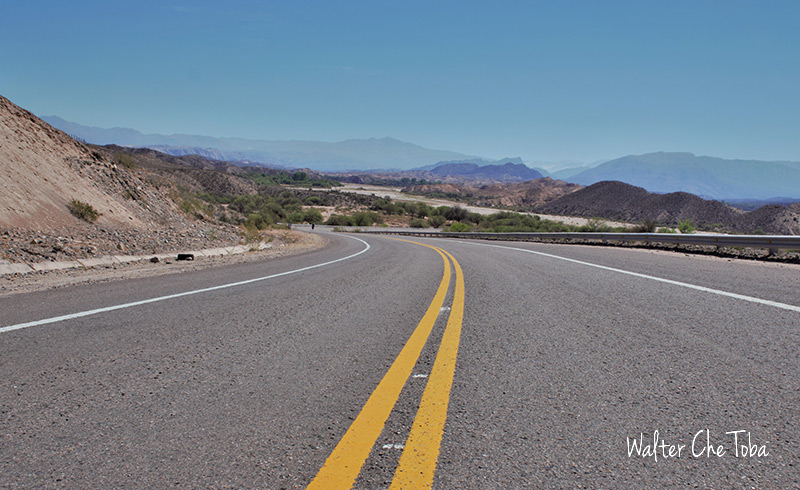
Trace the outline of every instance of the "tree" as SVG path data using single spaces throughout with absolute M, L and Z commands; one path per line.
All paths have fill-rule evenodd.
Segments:
M 323 217 L 321 213 L 318 209 L 310 208 L 304 209 L 303 217 L 303 221 L 304 221 L 310 224 L 321 224 L 323 221 Z
M 438 228 L 444 224 L 445 224 L 446 220 L 445 216 L 439 215 L 434 215 L 429 218 L 429 222 L 432 227 L 437 228 Z

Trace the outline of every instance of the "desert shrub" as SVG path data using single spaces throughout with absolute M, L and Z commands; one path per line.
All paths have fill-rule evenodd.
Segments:
M 474 224 L 480 224 L 485 218 L 486 217 L 478 213 L 471 212 L 470 211 L 465 218 L 465 220 Z
M 303 222 L 304 215 L 302 211 L 294 211 L 290 213 L 289 213 L 286 219 L 287 222 L 292 223 L 299 223 Z
M 434 215 L 429 218 L 429 225 L 435 228 L 438 228 L 445 224 L 446 220 L 445 216 L 439 215 Z
M 572 231 L 569 226 L 558 222 L 547 220 L 543 220 L 538 216 L 534 216 L 507 211 L 502 211 L 486 216 L 481 216 L 481 220 L 479 226 L 480 231 L 491 232 L 557 232 Z
M 646 219 L 640 223 L 630 230 L 635 233 L 651 233 L 655 232 L 656 228 L 656 222 L 650 219 Z
M 444 213 L 445 219 L 452 221 L 460 221 L 465 220 L 468 215 L 468 211 L 460 206 L 454 206 L 456 207 L 451 207 L 447 209 Z
M 601 220 L 597 218 L 590 218 L 585 225 L 581 226 L 578 230 L 580 232 L 606 232 L 611 231 L 611 227 Z
M 694 233 L 696 230 L 696 226 L 691 220 L 687 219 L 679 222 L 678 229 L 681 233 L 686 234 Z
M 74 199 L 72 199 L 67 207 L 72 214 L 80 219 L 81 219 L 90 223 L 94 223 L 98 219 L 101 214 L 91 206 L 91 204 Z
M 455 232 L 471 232 L 473 228 L 469 225 L 465 223 L 459 222 L 455 222 L 450 225 L 450 231 Z
M 308 208 L 309 209 L 304 209 L 303 214 L 303 221 L 312 224 L 321 224 L 323 221 L 323 217 L 321 213 L 318 209 Z
M 277 203 L 284 208 L 288 210 L 295 210 L 302 206 L 302 201 L 292 192 L 287 190 L 283 192 L 279 195 L 277 199 Z
M 258 230 L 262 230 L 268 227 L 274 223 L 270 215 L 266 213 L 251 213 L 247 218 L 245 222 L 246 227 L 253 228 Z
M 339 226 L 354 226 L 354 221 L 351 216 L 332 214 L 325 222 L 326 225 Z
M 245 231 L 241 233 L 242 240 L 247 244 L 253 244 L 258 243 L 262 240 L 262 236 L 258 229 L 251 227 L 247 227 Z
M 352 219 L 355 226 L 370 226 L 374 223 L 379 223 L 383 221 L 381 217 L 377 213 L 366 211 L 360 211 L 362 212 L 357 212 L 352 215 Z
M 394 203 L 388 198 L 380 198 L 375 201 L 372 205 L 370 209 L 376 211 L 380 211 L 386 214 L 391 215 L 400 215 L 405 214 L 405 209 L 402 207 Z
M 428 227 L 428 223 L 426 220 L 419 218 L 415 218 L 410 221 L 409 226 L 413 228 L 426 228 Z
M 407 214 L 420 218 L 424 218 L 428 216 L 433 208 L 422 202 L 404 202 L 399 204 L 404 209 Z
M 114 159 L 118 165 L 130 169 L 136 167 L 136 160 L 128 154 L 122 153 L 115 153 Z
M 451 208 L 447 206 L 439 206 L 437 207 L 432 209 L 431 213 L 429 213 L 433 216 L 434 215 L 438 215 L 445 216 L 445 213 Z

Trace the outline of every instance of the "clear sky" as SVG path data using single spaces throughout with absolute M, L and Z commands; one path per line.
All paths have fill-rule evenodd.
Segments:
M 567 160 L 592 161 L 655 151 L 685 151 L 728 158 L 800 161 L 800 1 L 750 0 L 511 1 L 433 0 L 318 0 L 226 1 L 186 0 L 88 1 L 0 0 L 0 94 L 39 115 L 56 115 L 83 125 L 132 128 L 147 133 L 182 133 L 273 140 L 287 139 L 328 141 L 388 136 L 429 147 L 494 158 L 521 156 L 526 162 Z

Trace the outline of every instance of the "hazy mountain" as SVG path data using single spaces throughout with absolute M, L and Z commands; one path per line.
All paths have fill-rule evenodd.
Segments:
M 566 179 L 582 185 L 589 185 L 602 181 L 620 181 L 659 193 L 682 191 L 714 199 L 769 199 L 779 197 L 800 198 L 800 162 L 773 162 L 750 160 L 728 160 L 720 158 L 695 155 L 691 153 L 672 153 L 661 152 L 641 155 L 633 155 L 606 162 L 594 168 L 585 170 Z
M 456 164 L 474 164 L 474 166 L 479 167 L 490 165 L 502 165 L 507 163 L 518 164 L 524 164 L 520 157 L 512 158 L 506 158 L 499 160 L 494 160 L 474 157 L 472 158 L 465 158 L 453 160 L 446 160 L 437 162 L 433 164 L 421 166 L 410 170 L 431 171 L 439 167 Z
M 561 161 L 555 162 L 540 161 L 528 162 L 528 166 L 536 170 L 546 177 L 550 177 L 557 179 L 564 180 L 585 170 L 595 167 L 608 160 L 601 160 L 589 163 L 572 160 L 565 160 Z
M 528 167 L 522 163 L 521 159 L 517 158 L 515 159 L 504 159 L 495 164 L 483 165 L 467 162 L 442 162 L 433 168 L 428 172 L 441 177 L 454 176 L 467 177 L 478 180 L 484 179 L 493 181 L 508 182 L 528 181 L 537 179 L 541 179 L 543 175 L 537 171 Z
M 552 174 L 547 170 L 543 168 L 539 167 L 531 167 L 532 169 L 537 171 L 538 172 L 544 177 L 551 177 Z
M 127 128 L 106 129 L 86 126 L 69 122 L 55 116 L 42 118 L 52 125 L 73 136 L 95 144 L 115 144 L 123 146 L 148 147 L 174 155 L 199 154 L 219 160 L 246 161 L 295 168 L 306 168 L 331 171 L 342 170 L 395 169 L 407 169 L 444 161 L 471 159 L 475 157 L 454 152 L 430 149 L 391 138 L 352 139 L 338 142 L 290 141 L 272 141 L 176 134 L 172 135 L 146 134 Z
M 573 167 L 558 170 L 551 173 L 550 176 L 555 179 L 567 180 L 572 177 L 582 172 L 590 169 L 595 167 L 588 165 L 581 165 L 583 166 Z

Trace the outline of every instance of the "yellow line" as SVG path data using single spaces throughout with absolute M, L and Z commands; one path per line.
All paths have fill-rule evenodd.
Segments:
M 441 445 L 459 346 L 463 317 L 465 289 L 463 275 L 460 265 L 450 253 L 444 252 L 453 262 L 456 273 L 456 284 L 452 306 L 446 329 L 408 439 L 401 457 L 389 490 L 419 490 L 432 488 L 434 475 Z
M 364 463 L 381 432 L 398 398 L 418 359 L 443 305 L 449 285 L 451 273 L 450 264 L 442 251 L 434 247 L 415 242 L 411 242 L 434 249 L 441 255 L 444 262 L 443 277 L 435 296 L 424 316 L 395 360 L 366 403 L 359 414 L 307 488 L 309 490 L 329 490 L 350 489 L 358 476 Z

